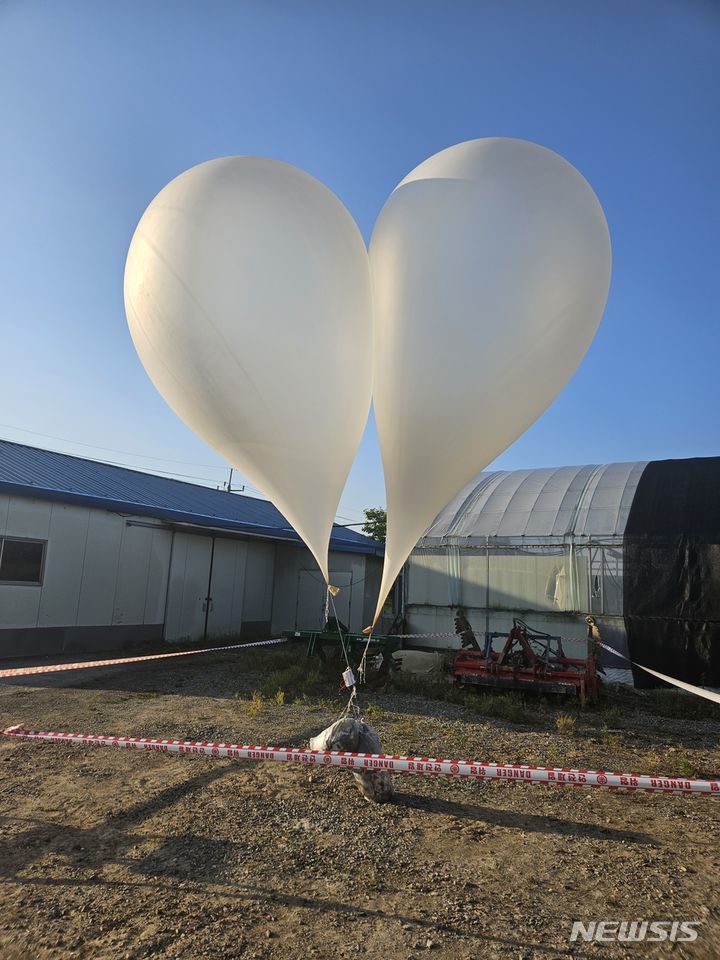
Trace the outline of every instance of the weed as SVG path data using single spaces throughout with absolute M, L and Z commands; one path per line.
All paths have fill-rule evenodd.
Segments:
M 385 711 L 380 707 L 374 704 L 370 704 L 364 711 L 364 715 L 366 720 L 371 723 L 379 721 L 385 716 Z
M 687 754 L 680 754 L 678 757 L 673 759 L 672 765 L 673 769 L 671 775 L 679 775 L 686 778 L 694 778 L 698 776 L 698 767 Z
M 513 723 L 527 723 L 529 718 L 524 704 L 520 696 L 512 693 L 506 694 L 497 694 L 489 693 L 479 694 L 465 693 L 464 698 L 464 705 L 474 712 L 482 715 L 506 720 Z
M 481 715 L 503 719 L 513 723 L 524 724 L 535 722 L 537 710 L 524 701 L 521 695 L 516 693 L 489 692 L 485 693 L 469 692 L 467 687 L 451 684 L 437 677 L 406 674 L 401 672 L 393 677 L 393 685 L 395 689 L 432 699 L 440 700 L 461 705 Z
M 422 732 L 419 724 L 409 717 L 392 724 L 390 735 L 388 738 L 388 747 L 395 752 L 399 752 L 403 754 L 412 754 L 416 749 L 421 749 L 421 745 L 423 741 Z
M 280 689 L 281 690 L 277 690 L 273 698 L 274 703 L 279 706 L 285 705 L 286 699 L 286 695 L 284 690 Z
M 602 714 L 606 724 L 610 724 L 615 725 L 623 719 L 623 713 L 618 704 L 611 704 L 611 705 L 603 707 Z
M 250 719 L 255 719 L 259 717 L 263 710 L 264 706 L 264 700 L 260 691 L 256 690 L 252 693 L 250 701 L 243 701 L 243 708 Z
M 607 724 L 603 724 L 601 731 L 601 737 L 603 745 L 616 749 L 622 746 L 623 743 L 621 734 L 616 731 L 612 731 L 609 729 Z
M 556 728 L 559 733 L 574 737 L 576 722 L 576 718 L 568 714 L 558 714 L 555 719 Z
M 469 736 L 463 733 L 457 733 L 453 740 L 452 747 L 455 748 L 458 756 L 465 757 L 469 756 L 471 743 Z
M 647 711 L 662 716 L 681 719 L 720 719 L 720 708 L 709 700 L 691 695 L 679 690 L 660 689 L 643 690 L 640 697 L 647 702 Z
M 319 678 L 316 670 L 309 669 L 305 664 L 296 662 L 280 669 L 275 670 L 267 675 L 261 683 L 260 690 L 263 695 L 271 699 L 275 697 L 276 693 L 282 690 L 289 696 L 298 695 L 302 692 L 306 692 L 314 686 Z

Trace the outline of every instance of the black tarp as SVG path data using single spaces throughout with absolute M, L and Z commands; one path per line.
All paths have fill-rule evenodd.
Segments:
M 631 506 L 624 538 L 623 602 L 630 657 L 647 666 L 687 682 L 710 686 L 720 686 L 720 461 L 719 457 L 651 462 L 644 470 Z M 655 686 L 659 683 L 642 671 L 634 669 L 635 684 L 640 687 Z

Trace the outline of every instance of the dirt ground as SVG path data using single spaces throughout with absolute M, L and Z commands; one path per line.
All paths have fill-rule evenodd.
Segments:
M 714 957 L 720 956 L 719 802 L 713 799 L 629 794 L 412 777 L 396 778 L 396 802 L 380 807 L 363 801 L 346 772 L 301 767 L 38 743 L 0 738 L 0 960 L 163 958 L 333 958 L 358 956 L 386 960 L 419 958 Z M 225 654 L 0 683 L 0 728 L 19 722 L 31 728 L 300 746 L 335 718 L 341 707 L 328 698 L 287 703 L 251 700 L 279 654 Z M 651 716 L 643 706 L 627 717 L 590 710 L 577 714 L 575 730 L 558 734 L 555 706 L 533 711 L 528 723 L 479 716 L 465 707 L 390 690 L 371 694 L 372 720 L 387 752 L 628 770 L 633 772 L 717 776 L 720 771 L 720 722 Z M 590 943 L 568 939 L 574 920 L 701 921 L 695 943 Z

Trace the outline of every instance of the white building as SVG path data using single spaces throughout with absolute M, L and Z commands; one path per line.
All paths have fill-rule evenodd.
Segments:
M 118 648 L 129 643 L 158 640 L 199 640 L 233 634 L 245 638 L 265 638 L 284 630 L 320 627 L 324 612 L 325 586 L 315 561 L 284 518 L 270 502 L 0 440 L 0 657 L 17 657 Z M 383 545 L 349 529 L 335 526 L 330 544 L 331 581 L 343 589 L 335 601 L 339 618 L 357 632 L 369 623 L 378 593 Z

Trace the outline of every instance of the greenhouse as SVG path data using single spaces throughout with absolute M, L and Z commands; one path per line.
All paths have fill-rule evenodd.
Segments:
M 594 617 L 606 643 L 637 661 L 691 682 L 719 685 L 720 557 L 720 458 L 608 464 L 484 473 L 475 479 L 441 512 L 420 541 L 407 564 L 404 586 L 404 612 L 408 631 L 420 634 L 446 634 L 418 642 L 459 646 L 459 639 L 452 636 L 454 612 L 462 608 L 475 632 L 508 633 L 515 618 L 523 619 L 534 629 L 562 637 L 568 655 L 585 656 L 588 614 Z M 603 658 L 609 668 L 629 667 L 626 662 L 606 654 Z M 647 683 L 635 673 L 636 684 Z

